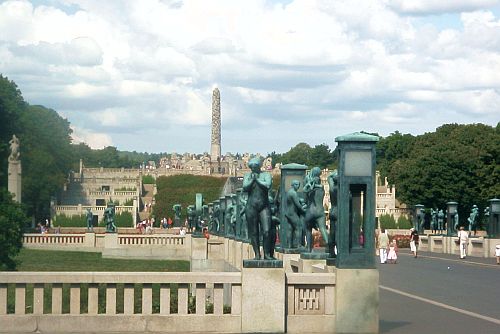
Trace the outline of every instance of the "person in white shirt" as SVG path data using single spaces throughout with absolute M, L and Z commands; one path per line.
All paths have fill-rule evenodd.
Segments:
M 458 234 L 459 241 L 460 245 L 460 258 L 463 259 L 466 257 L 467 253 L 467 249 L 469 241 L 469 233 L 466 231 L 465 231 L 463 226 L 461 226 L 459 231 Z
M 381 232 L 378 237 L 378 245 L 379 249 L 380 261 L 381 264 L 385 264 L 387 261 L 387 251 L 389 244 L 389 239 L 387 234 L 386 233 L 385 229 L 382 229 Z

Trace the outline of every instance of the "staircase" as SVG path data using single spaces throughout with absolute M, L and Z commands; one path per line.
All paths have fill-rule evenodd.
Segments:
M 154 195 L 154 185 L 152 184 L 143 184 L 144 192 L 143 191 L 143 196 L 141 196 L 142 209 L 139 213 L 139 217 L 141 221 L 150 218 L 151 214 L 151 212 L 149 211 L 145 211 L 144 208 L 146 208 L 146 204 L 151 203 L 153 203 Z M 151 210 L 152 212 L 152 207 Z

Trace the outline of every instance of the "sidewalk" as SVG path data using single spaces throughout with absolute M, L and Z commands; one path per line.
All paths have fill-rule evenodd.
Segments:
M 483 264 L 496 265 L 496 257 L 489 258 L 479 257 L 468 256 L 464 259 L 460 259 L 459 255 L 450 254 L 446 254 L 433 252 L 422 252 L 418 251 L 418 257 L 423 257 L 439 259 L 456 261 L 465 263 L 478 264 Z M 398 255 L 407 256 L 414 256 L 408 249 L 400 249 Z M 500 268 L 500 265 L 497 266 Z

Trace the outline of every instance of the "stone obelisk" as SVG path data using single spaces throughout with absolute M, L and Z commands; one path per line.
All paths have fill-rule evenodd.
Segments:
M 212 118 L 211 147 L 210 154 L 212 163 L 213 162 L 220 160 L 221 156 L 221 128 L 220 105 L 220 93 L 218 88 L 213 89 L 212 104 Z
M 14 134 L 12 138 L 9 142 L 11 150 L 11 153 L 8 159 L 8 191 L 14 195 L 14 200 L 19 203 L 21 203 L 21 169 L 21 162 L 19 159 L 20 154 L 19 151 L 19 140 Z

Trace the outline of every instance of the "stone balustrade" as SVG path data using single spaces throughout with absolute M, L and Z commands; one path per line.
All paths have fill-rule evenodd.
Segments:
M 28 248 L 33 245 L 66 245 L 68 246 L 83 245 L 85 242 L 86 235 L 70 234 L 23 234 L 23 246 Z
M 175 236 L 163 234 L 161 235 L 118 235 L 118 245 L 134 245 L 151 246 L 174 245 L 185 245 L 186 236 Z
M 0 280 L 0 332 L 74 332 L 85 328 L 85 332 L 242 332 L 242 306 L 246 297 L 255 305 L 264 305 L 260 295 L 243 295 L 244 272 L 187 272 L 179 273 L 135 272 L 1 272 Z M 289 312 L 285 315 L 288 333 L 308 332 L 327 333 L 335 332 L 335 274 L 327 273 L 313 274 L 287 273 L 280 284 L 285 290 L 285 305 L 268 305 L 264 307 L 282 307 Z
M 99 206 L 77 205 L 56 205 L 54 207 L 56 215 L 59 214 L 64 214 L 67 216 L 80 215 L 84 214 L 86 209 L 88 208 L 93 212 L 91 213 L 98 215 L 101 219 L 107 206 Z M 133 216 L 136 211 L 136 207 L 132 206 L 116 206 L 115 209 L 116 213 L 126 212 L 130 212 Z

